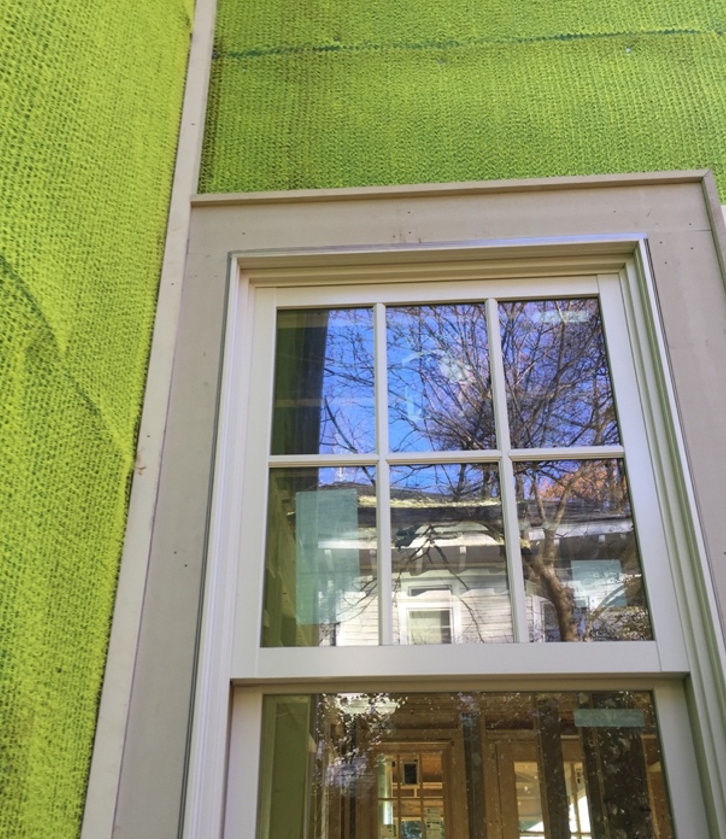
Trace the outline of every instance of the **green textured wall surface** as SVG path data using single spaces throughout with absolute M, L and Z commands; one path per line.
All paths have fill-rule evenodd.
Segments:
M 470 180 L 712 167 L 723 195 L 726 188 L 726 0 L 609 0 L 517 0 L 407 0 L 322 0 L 292 4 L 285 0 L 220 0 L 200 191 L 215 192 Z
M 5 839 L 75 839 L 79 831 L 127 504 L 164 238 L 194 0 L 6 0 L 0 7 L 0 566 L 0 835 Z

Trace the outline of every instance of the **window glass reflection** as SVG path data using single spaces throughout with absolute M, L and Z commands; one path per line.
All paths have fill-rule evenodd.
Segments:
M 391 468 L 391 530 L 393 554 L 394 640 L 399 643 L 430 644 L 512 641 L 511 613 L 498 470 L 490 464 L 399 465 Z
M 515 477 L 523 567 L 532 641 L 648 640 L 652 637 L 645 600 L 640 561 L 622 459 L 515 463 Z
M 644 692 L 582 692 L 572 693 L 361 693 L 266 696 L 263 707 L 263 735 L 258 839 L 280 839 L 307 836 L 319 839 L 370 839 L 492 837 L 499 839 L 581 839 L 635 837 L 642 839 L 673 839 L 651 696 Z
M 269 489 L 262 646 L 325 646 L 378 643 L 378 619 L 376 555 L 375 471 L 372 467 L 292 468 L 271 470 Z
M 515 448 L 580 446 L 617 444 L 619 439 L 611 381 L 598 303 L 594 298 L 569 300 L 510 302 L 500 304 L 500 325 L 511 440 Z
M 454 305 L 394 307 L 387 309 L 387 331 L 390 447 L 392 451 L 463 450 L 495 448 L 495 441 L 485 306 L 484 302 Z
M 274 394 L 272 454 L 300 454 L 369 452 L 375 449 L 375 435 L 373 367 L 373 309 L 319 309 L 315 310 L 278 310 Z

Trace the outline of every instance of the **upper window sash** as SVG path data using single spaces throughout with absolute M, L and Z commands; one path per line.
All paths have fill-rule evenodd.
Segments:
M 584 665 L 588 673 L 610 670 L 616 655 L 618 672 L 655 671 L 680 672 L 686 669 L 680 628 L 672 621 L 675 605 L 670 569 L 661 562 L 666 553 L 652 478 L 652 467 L 642 420 L 618 276 L 471 283 L 458 281 L 399 285 L 354 286 L 317 288 L 255 289 L 255 334 L 248 404 L 263 406 L 272 405 L 274 367 L 275 313 L 278 308 L 325 307 L 419 302 L 432 304 L 475 299 L 511 299 L 598 296 L 607 332 L 623 446 L 587 447 L 578 450 L 548 449 L 495 449 L 478 452 L 435 452 L 322 455 L 269 455 L 269 409 L 251 412 L 244 474 L 249 478 L 241 505 L 243 531 L 249 530 L 239 551 L 237 622 L 234 635 L 233 678 L 264 678 L 265 673 L 285 672 L 313 676 L 335 661 L 346 671 L 360 675 L 379 673 L 390 655 L 395 662 L 395 649 L 350 649 L 342 656 L 332 649 L 299 648 L 291 651 L 258 648 L 262 618 L 264 536 L 259 526 L 265 519 L 267 471 L 269 467 L 374 464 L 382 456 L 387 464 L 486 461 L 509 464 L 533 458 L 575 456 L 586 459 L 627 453 L 632 505 L 639 524 L 642 557 L 656 642 L 601 643 L 589 645 L 586 659 L 569 645 L 563 653 L 539 647 L 535 658 L 523 644 L 508 645 L 504 657 L 492 647 L 466 647 L 452 656 L 453 649 L 416 648 L 404 666 L 416 672 L 454 667 L 456 672 L 474 672 L 478 669 L 530 672 L 539 665 L 561 672 L 575 672 Z M 514 631 L 519 641 L 527 641 L 526 605 L 521 587 L 521 565 L 513 532 L 510 538 L 510 578 L 513 582 Z M 379 544 L 390 545 L 388 516 L 379 516 Z M 379 597 L 390 603 L 390 574 L 380 580 Z M 390 614 L 388 627 L 381 617 L 383 639 L 391 636 Z

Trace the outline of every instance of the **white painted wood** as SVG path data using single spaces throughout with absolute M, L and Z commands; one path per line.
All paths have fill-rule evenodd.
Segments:
M 655 686 L 653 693 L 664 773 L 670 801 L 672 818 L 676 836 L 680 839 L 706 839 L 711 835 L 706 815 L 706 806 L 698 778 L 698 764 L 694 747 L 693 732 L 684 717 L 685 699 L 683 685 L 677 682 L 666 682 Z
M 262 703 L 263 695 L 261 690 L 235 690 L 233 695 L 232 712 L 230 723 L 229 768 L 225 807 L 225 837 L 239 839 L 243 837 L 253 837 L 257 835 L 257 822 L 260 756 L 260 746 L 262 727 Z
M 613 370 L 613 385 L 620 431 L 624 445 L 628 484 L 654 636 L 658 643 L 665 669 L 687 669 L 687 660 L 680 617 L 671 568 L 672 561 L 665 538 L 664 522 L 657 495 L 653 467 L 655 453 L 649 442 L 645 426 L 641 391 L 636 380 L 631 344 L 622 303 L 620 277 L 604 275 L 600 277 L 600 301 L 605 329 L 607 348 Z M 641 354 L 641 364 L 651 366 L 653 360 Z
M 432 268 L 437 268 L 434 276 L 418 280 L 414 290 L 409 283 L 384 282 L 380 272 L 365 270 L 366 263 L 355 263 L 344 272 L 348 283 L 341 283 L 341 269 L 334 269 L 328 273 L 320 272 L 317 281 L 305 287 L 291 287 L 279 292 L 286 308 L 319 308 L 322 300 L 327 307 L 346 306 L 368 306 L 378 303 L 389 304 L 475 302 L 483 302 L 490 297 L 499 299 L 548 298 L 577 295 L 596 295 L 598 291 L 596 276 L 564 276 L 547 278 L 527 276 L 517 278 L 515 283 L 510 279 L 449 279 L 448 265 L 438 266 L 432 262 Z M 278 285 L 275 275 L 257 277 L 252 275 L 246 258 L 240 263 L 245 267 L 241 273 L 257 287 Z M 395 258 L 400 261 L 410 256 L 408 250 L 395 253 Z M 365 255 L 361 252 L 358 259 L 363 260 Z
M 682 170 L 682 171 L 617 174 L 609 174 L 478 181 L 437 184 L 423 184 L 274 191 L 265 192 L 201 194 L 192 196 L 192 205 L 197 206 L 224 206 L 240 204 L 291 203 L 337 200 L 342 201 L 373 198 L 383 195 L 399 198 L 403 197 L 444 196 L 468 194 L 498 194 L 504 192 L 534 192 L 542 190 L 555 191 L 566 189 L 592 189 L 598 185 L 619 186 L 627 179 L 627 183 L 645 185 L 688 183 L 700 184 L 709 170 Z M 584 242 L 590 242 L 594 237 L 578 237 Z M 569 241 L 575 237 L 563 237 Z
M 343 453 L 339 454 L 270 455 L 268 464 L 272 467 L 289 467 L 312 466 L 326 467 L 375 465 L 378 459 L 375 453 Z
M 615 445 L 557 448 L 511 449 L 507 455 L 514 461 L 543 460 L 560 460 L 567 459 L 578 460 L 612 458 L 623 457 L 624 447 Z
M 389 464 L 466 463 L 496 462 L 506 452 L 511 461 L 548 460 L 579 460 L 623 457 L 624 447 L 615 445 L 599 446 L 559 448 L 503 449 L 483 449 L 460 451 L 402 452 L 389 452 L 386 459 Z M 372 465 L 376 463 L 377 457 L 371 453 L 347 453 L 343 454 L 272 455 L 269 460 L 271 467 L 318 465 L 322 466 Z
M 192 731 L 183 836 L 187 839 L 221 836 L 226 763 L 230 661 L 232 656 L 238 549 L 240 534 L 239 517 L 227 518 L 227 499 L 238 496 L 242 483 L 238 465 L 244 462 L 244 444 L 249 413 L 245 410 L 250 379 L 250 366 L 246 362 L 252 350 L 253 298 L 248 283 L 238 280 L 236 268 L 233 264 L 229 288 L 228 311 L 218 428 L 218 435 L 223 444 L 217 447 L 215 469 L 216 492 L 213 496 L 206 564 L 206 580 L 199 654 L 199 666 L 195 705 L 196 724 Z
M 375 330 L 375 413 L 377 448 L 379 455 L 376 474 L 378 552 L 377 574 L 379 637 L 380 644 L 389 645 L 393 643 L 393 581 L 391 535 L 389 454 L 388 399 L 386 323 L 386 313 L 384 305 L 379 302 L 374 306 Z
M 276 328 L 276 289 L 258 289 L 255 294 L 255 316 L 252 331 L 252 349 L 249 357 L 250 373 L 249 400 L 243 403 L 249 419 L 245 445 L 245 456 L 237 474 L 237 482 L 231 494 L 223 502 L 229 519 L 241 519 L 239 540 L 233 553 L 224 560 L 236 565 L 236 618 L 234 628 L 234 659 L 237 674 L 254 675 L 261 636 L 263 611 L 265 544 L 265 523 L 267 518 L 268 454 L 270 447 L 270 436 L 274 372 L 274 352 Z
M 423 645 L 367 647 L 327 647 L 269 648 L 260 651 L 255 674 L 244 676 L 233 662 L 233 678 L 235 682 L 247 684 L 282 681 L 292 684 L 297 680 L 316 680 L 393 678 L 434 679 L 444 676 L 477 676 L 484 681 L 490 677 L 526 676 L 536 679 L 554 675 L 575 677 L 579 674 L 593 676 L 607 674 L 613 679 L 623 675 L 642 674 L 650 677 L 668 675 L 682 676 L 684 671 L 665 671 L 662 667 L 656 642 L 632 642 L 479 644 L 473 645 Z
M 529 640 L 529 633 L 522 566 L 513 466 L 510 457 L 504 457 L 499 460 L 500 484 L 506 548 L 507 564 L 512 610 L 512 622 L 514 642 L 525 642 Z M 500 334 L 498 304 L 494 297 L 487 300 L 487 322 L 490 352 L 490 372 L 494 405 L 495 424 L 498 430 L 498 445 L 502 451 L 509 452 L 511 448 L 507 408 L 505 379 Z
M 630 337 L 634 350 L 646 425 L 653 444 L 653 462 L 666 534 L 671 551 L 672 570 L 691 672 L 689 696 L 691 723 L 698 735 L 701 775 L 712 824 L 726 825 L 726 655 L 723 636 L 718 623 L 718 611 L 691 477 L 688 471 L 688 458 L 678 413 L 678 404 L 670 369 L 668 353 L 659 319 L 659 306 L 647 248 L 641 243 L 632 261 L 625 268 L 627 279 L 622 288 L 631 327 Z M 649 353 L 654 360 L 653 365 L 643 365 L 641 359 Z

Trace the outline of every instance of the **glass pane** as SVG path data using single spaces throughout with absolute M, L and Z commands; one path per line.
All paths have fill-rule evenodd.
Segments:
M 394 643 L 431 644 L 512 641 L 512 627 L 498 470 L 490 464 L 399 465 L 391 468 L 391 527 L 394 613 Z
M 339 468 L 291 468 L 271 470 L 269 491 L 262 646 L 328 646 L 378 643 L 378 603 L 376 581 L 376 535 L 375 470 L 371 467 L 343 467 Z
M 619 439 L 612 388 L 598 303 L 596 299 L 576 299 L 501 303 L 500 308 L 500 326 L 512 447 L 518 448 L 543 447 L 563 447 L 617 444 Z
M 622 459 L 585 461 L 555 461 L 535 463 L 515 463 L 515 478 L 523 565 L 531 638 L 536 641 L 649 640 L 652 636 L 645 598 L 640 561 Z
M 411 837 L 441 839 L 473 836 L 590 838 L 594 836 L 673 839 L 651 696 L 644 692 L 578 692 L 565 693 L 364 693 L 266 696 L 264 702 L 258 839 L 284 839 L 307 836 L 319 839 L 368 839 Z
M 539 768 L 536 761 L 516 761 L 514 767 L 517 805 L 518 827 L 520 836 L 544 836 L 544 817 L 542 809 L 542 799 L 539 780 Z
M 373 309 L 318 309 L 314 310 L 282 310 L 278 311 L 275 369 L 272 454 L 298 454 L 368 452 L 375 449 L 373 358 Z
M 454 305 L 391 307 L 387 311 L 389 419 L 390 447 L 392 451 L 468 450 L 494 448 L 495 442 L 485 306 L 484 302 Z

